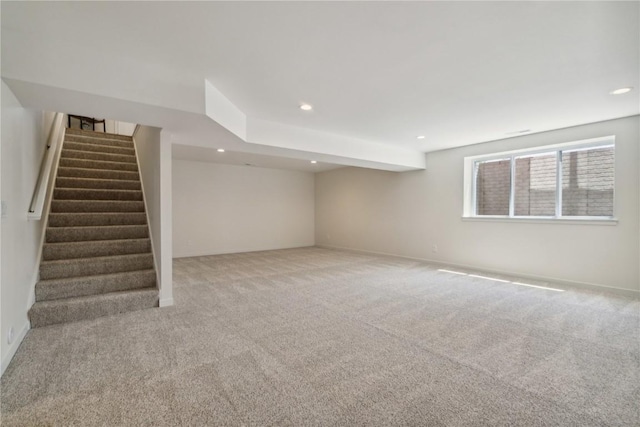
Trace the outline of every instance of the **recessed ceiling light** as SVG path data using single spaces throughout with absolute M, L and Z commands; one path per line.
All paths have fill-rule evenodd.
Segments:
M 225 149 L 220 148 L 218 149 L 216 150 L 221 153 L 225 152 Z
M 623 88 L 617 89 L 610 92 L 611 95 L 617 95 L 624 94 L 629 92 L 634 88 L 632 87 L 625 87 Z
M 310 163 L 315 164 L 318 162 L 315 160 L 311 160 Z
M 301 104 L 299 108 L 304 111 L 308 111 L 312 110 L 313 107 L 311 105 L 304 103 L 306 104 Z
M 420 140 L 425 139 L 425 136 L 423 135 L 418 135 L 420 136 L 415 137 Z

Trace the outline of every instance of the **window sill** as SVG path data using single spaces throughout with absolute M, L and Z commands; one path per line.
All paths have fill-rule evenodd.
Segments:
M 516 217 L 494 216 L 463 216 L 462 221 L 493 222 L 529 223 L 552 224 L 564 224 L 587 225 L 599 225 L 614 226 L 618 224 L 618 218 L 605 218 L 601 219 L 591 218 L 555 218 L 533 217 Z

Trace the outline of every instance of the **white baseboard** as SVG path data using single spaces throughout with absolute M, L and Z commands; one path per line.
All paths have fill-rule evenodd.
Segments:
M 2 358 L 1 363 L 0 370 L 1 368 L 0 376 L 3 375 L 6 369 L 9 365 L 12 359 L 26 335 L 30 328 L 30 323 L 27 321 L 22 327 L 10 346 L 9 344 L 9 349 L 6 355 Z
M 178 252 L 174 251 L 172 255 L 173 259 L 188 258 L 192 257 L 209 256 L 233 254 L 259 252 L 279 250 L 315 247 L 314 242 L 309 244 L 290 246 L 266 247 L 255 248 L 227 249 L 219 251 L 210 251 L 208 250 L 198 251 Z
M 159 307 L 164 307 L 173 306 L 174 304 L 174 299 L 172 298 L 166 298 L 164 299 L 160 299 L 159 302 Z
M 317 244 L 316 246 L 320 248 L 343 250 L 359 253 L 386 256 L 419 261 L 441 267 L 450 267 L 476 271 L 481 272 L 497 274 L 545 282 L 563 287 L 584 289 L 588 290 L 606 292 L 636 298 L 640 298 L 640 290 L 634 290 L 614 287 L 592 283 L 573 281 L 550 277 L 534 275 L 488 268 L 455 263 L 451 263 L 423 258 L 412 257 L 382 252 L 372 251 L 329 245 Z

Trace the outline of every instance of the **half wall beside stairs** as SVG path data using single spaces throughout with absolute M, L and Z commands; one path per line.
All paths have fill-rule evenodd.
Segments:
M 135 148 L 131 137 L 72 129 L 67 129 L 61 154 L 47 228 L 40 271 L 40 280 L 36 285 L 36 302 L 29 312 L 32 327 L 75 321 L 158 306 L 158 290 L 156 284 L 156 275 Z

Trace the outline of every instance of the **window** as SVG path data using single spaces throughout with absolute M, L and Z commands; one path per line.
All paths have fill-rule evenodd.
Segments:
M 614 146 L 589 149 L 562 151 L 562 216 L 613 216 L 614 170 Z
M 613 136 L 594 140 L 544 147 L 465 159 L 467 177 L 465 181 L 465 216 L 479 217 L 536 218 L 561 218 L 600 219 L 613 217 L 614 195 L 614 160 L 615 146 Z

